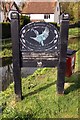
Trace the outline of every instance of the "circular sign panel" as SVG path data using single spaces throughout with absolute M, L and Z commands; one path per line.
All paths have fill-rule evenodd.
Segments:
M 34 51 L 32 52 L 37 51 L 35 52 L 39 51 L 37 52 L 48 51 L 53 51 L 51 52 L 58 51 L 59 49 L 59 43 L 60 37 L 59 33 L 57 29 L 54 25 L 44 22 L 33 22 L 35 23 L 30 23 L 27 25 L 26 25 L 21 29 L 20 34 L 21 50 L 22 51 Z

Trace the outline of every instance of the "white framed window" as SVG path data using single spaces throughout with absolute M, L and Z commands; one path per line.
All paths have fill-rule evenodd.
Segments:
M 57 11 L 59 11 L 59 7 L 57 7 Z
M 44 14 L 44 19 L 50 19 L 50 14 Z

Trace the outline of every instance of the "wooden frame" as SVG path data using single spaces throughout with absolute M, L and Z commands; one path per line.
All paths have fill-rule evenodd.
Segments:
M 11 31 L 12 43 L 13 59 L 13 66 L 14 82 L 15 93 L 18 97 L 18 98 L 22 99 L 22 93 L 21 78 L 21 67 L 26 66 L 24 67 L 28 67 L 30 65 L 28 64 L 21 59 L 22 55 L 20 49 L 20 27 L 19 16 L 18 12 L 15 11 L 11 13 Z M 69 20 L 69 15 L 67 14 L 63 14 L 62 17 L 60 31 L 60 49 L 59 60 L 58 58 L 55 62 L 55 64 L 57 60 L 58 64 L 58 67 L 57 82 L 57 93 L 59 94 L 63 94 L 64 92 L 65 75 L 66 65 L 66 60 L 67 50 L 68 36 Z M 46 63 L 50 62 L 50 66 L 46 66 L 48 65 L 46 64 L 42 67 L 55 67 L 52 64 L 53 61 L 49 62 L 51 61 L 47 61 L 43 63 Z M 34 67 L 36 66 L 36 62 L 37 62 L 39 61 L 34 61 L 30 63 L 31 67 L 33 66 Z M 57 65 L 57 64 L 55 65 L 56 67 Z M 40 67 L 39 65 L 38 67 Z

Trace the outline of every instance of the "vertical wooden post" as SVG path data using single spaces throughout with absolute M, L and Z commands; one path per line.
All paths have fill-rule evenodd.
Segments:
M 19 21 L 19 16 L 18 12 L 14 11 L 11 13 L 11 31 L 12 45 L 13 59 L 13 68 L 14 82 L 14 88 L 16 96 L 18 99 L 22 99 L 22 95 L 21 80 L 21 75 L 20 60 L 20 47 L 19 38 L 20 40 L 19 31 L 19 26 L 20 28 Z
M 69 21 L 69 15 L 67 14 L 63 14 L 62 17 L 61 25 L 60 30 L 60 44 L 61 48 L 60 49 L 60 56 L 58 68 L 57 79 L 57 93 L 60 94 L 64 94 L 64 88 L 65 78 L 66 64 L 66 60 L 67 50 L 68 36 Z
M 2 46 L 1 48 L 2 44 L 2 24 L 0 24 L 0 51 L 2 51 Z M 0 91 L 2 91 L 2 70 L 0 70 Z M 2 59 L 0 57 L 0 67 L 3 67 L 2 66 Z M 0 113 L 2 113 L 1 107 L 0 109 Z M 1 68 L 1 69 L 2 69 L 3 68 Z

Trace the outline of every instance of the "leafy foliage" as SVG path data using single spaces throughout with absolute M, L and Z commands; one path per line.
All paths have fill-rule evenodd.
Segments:
M 22 28 L 23 26 L 28 24 L 29 22 L 30 24 L 30 18 L 27 16 L 25 16 L 21 15 L 20 18 L 20 24 Z
M 0 36 L 1 37 L 3 38 L 1 39 L 10 38 L 11 37 L 10 24 L 11 23 L 0 23 L 0 26 L 2 26 L 2 36 Z
M 70 14 L 70 19 L 71 23 L 75 23 L 79 21 L 80 21 L 80 11 L 79 13 L 80 9 L 80 2 L 61 2 L 60 4 L 61 8 L 61 12 L 68 13 Z
M 1 59 L 3 57 L 11 57 L 12 55 L 12 50 L 8 49 L 4 49 L 3 51 L 0 51 L 0 55 Z
M 74 50 L 80 50 L 80 39 L 79 41 L 80 37 L 80 33 L 79 35 L 80 31 L 80 28 L 72 28 L 70 29 L 69 30 L 69 35 L 68 44 L 68 48 L 70 48 Z

